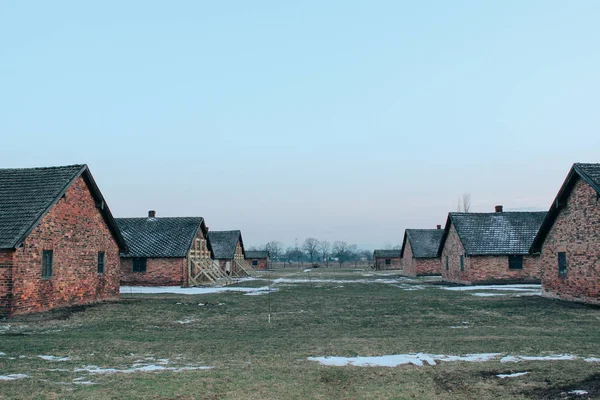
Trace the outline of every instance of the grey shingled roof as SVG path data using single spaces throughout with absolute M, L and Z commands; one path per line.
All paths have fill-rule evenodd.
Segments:
M 118 245 L 123 249 L 125 245 L 112 216 L 87 166 L 82 164 L 65 166 L 53 167 L 10 169 L 0 169 L 0 248 L 14 248 L 20 245 L 48 212 L 60 199 L 75 180 L 82 175 L 87 184 Z
M 374 253 L 374 257 L 377 258 L 397 258 L 401 257 L 401 250 L 375 250 Z
M 258 259 L 269 258 L 269 252 L 267 251 L 246 251 L 246 258 L 249 259 Z
M 537 235 L 531 246 L 530 253 L 538 253 L 540 252 L 548 234 L 552 228 L 560 211 L 566 204 L 569 196 L 578 180 L 581 179 L 588 184 L 600 195 L 600 164 L 596 163 L 575 163 L 570 170 L 557 195 L 553 201 Z
M 215 259 L 233 259 L 235 254 L 236 247 L 239 240 L 242 244 L 242 250 L 243 248 L 243 244 L 241 235 L 241 231 L 237 230 L 231 231 L 213 231 L 209 232 L 209 240 L 213 250 Z
M 573 167 L 579 174 L 582 178 L 588 182 L 599 194 L 600 192 L 600 164 L 582 163 L 576 163 Z
M 186 257 L 198 232 L 202 228 L 204 220 L 200 217 L 161 217 L 159 218 L 117 218 L 116 221 L 127 244 L 129 251 L 121 256 L 128 257 L 169 258 Z
M 450 213 L 440 248 L 440 253 L 449 231 L 450 222 L 454 225 L 464 247 L 466 254 L 470 256 L 477 255 L 507 255 L 528 254 L 531 245 L 540 228 L 547 212 L 501 212 L 497 213 Z
M 404 256 L 404 251 L 407 240 L 410 244 L 413 255 L 413 258 L 436 258 L 442 238 L 444 234 L 444 231 L 440 229 L 406 229 L 402 249 L 402 256 Z

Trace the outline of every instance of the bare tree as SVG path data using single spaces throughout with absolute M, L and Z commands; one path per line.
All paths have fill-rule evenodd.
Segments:
M 457 211 L 459 212 L 463 212 L 467 213 L 470 212 L 471 206 L 471 194 L 469 193 L 464 193 L 463 195 L 458 197 L 458 202 Z
M 268 242 L 265 246 L 265 250 L 269 252 L 269 254 L 270 258 L 279 260 L 281 258 L 283 251 L 283 244 L 277 241 L 270 241 L 272 242 Z
M 343 241 L 337 241 L 333 243 L 332 254 L 338 259 L 339 267 L 341 268 L 343 264 L 343 263 L 347 261 L 349 257 L 349 244 Z
M 320 242 L 319 243 L 318 248 L 321 254 L 323 261 L 326 261 L 326 265 L 328 266 L 329 259 L 328 258 L 331 247 L 331 244 L 327 241 L 322 241 Z
M 304 242 L 302 247 L 308 256 L 312 265 L 314 259 L 318 252 L 319 242 L 317 239 L 313 238 L 307 238 Z

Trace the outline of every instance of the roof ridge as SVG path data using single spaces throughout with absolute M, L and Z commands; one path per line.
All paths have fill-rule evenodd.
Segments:
M 76 168 L 80 169 L 84 167 L 87 167 L 87 164 L 72 164 L 68 165 L 55 166 L 41 167 L 33 167 L 11 168 L 0 168 L 0 171 L 17 171 L 38 170 L 54 170 L 59 169 Z

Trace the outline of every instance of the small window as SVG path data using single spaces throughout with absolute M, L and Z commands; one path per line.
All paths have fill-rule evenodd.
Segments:
M 445 258 L 445 262 L 446 270 L 449 270 L 449 256 L 446 256 Z
M 464 271 L 464 255 L 461 255 L 460 258 L 460 270 L 463 271 Z
M 558 273 L 559 277 L 565 277 L 567 273 L 567 265 L 566 252 L 559 252 L 558 255 Z
M 385 262 L 386 265 L 391 265 L 391 259 L 386 259 Z
M 52 277 L 53 273 L 53 250 L 43 250 L 42 255 L 42 278 L 45 279 L 49 279 Z
M 252 262 L 252 266 L 258 266 L 258 260 L 253 260 Z
M 105 263 L 105 252 L 101 251 L 102 252 L 98 252 L 97 266 L 97 270 L 98 274 L 102 274 L 104 273 Z
M 138 258 L 133 258 L 133 266 L 132 271 L 135 272 L 146 272 L 147 258 L 137 257 Z
M 523 268 L 523 256 L 521 255 L 513 255 L 508 257 L 509 267 L 509 269 L 514 270 L 522 270 Z

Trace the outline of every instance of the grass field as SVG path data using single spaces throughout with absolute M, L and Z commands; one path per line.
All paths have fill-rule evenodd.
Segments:
M 387 272 L 331 268 L 309 271 L 285 270 L 258 275 L 259 280 L 238 283 L 238 287 L 267 287 L 267 276 L 276 282 L 272 294 L 253 295 L 234 291 L 201 295 L 124 293 L 122 301 L 0 322 L 0 380 L 0 392 L 0 398 L 73 398 L 306 399 L 420 398 L 459 399 L 532 398 L 537 399 L 600 398 L 600 308 L 546 299 L 519 291 L 482 289 L 475 291 L 446 290 L 431 279 L 404 279 Z M 331 356 L 379 356 L 413 353 L 457 356 L 476 353 L 502 353 L 486 362 L 445 361 L 419 366 L 407 364 L 394 367 L 324 366 L 308 357 Z M 577 356 L 574 360 L 500 362 L 505 356 L 545 356 L 558 354 Z M 495 375 L 528 372 L 526 375 L 501 379 Z M 271 324 L 267 323 L 269 297 L 271 301 Z

